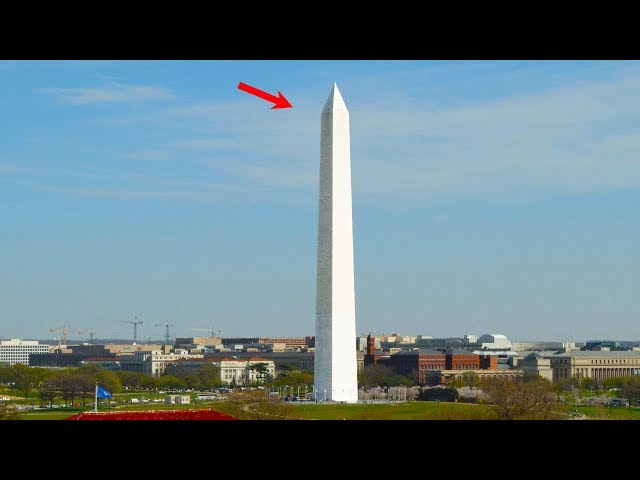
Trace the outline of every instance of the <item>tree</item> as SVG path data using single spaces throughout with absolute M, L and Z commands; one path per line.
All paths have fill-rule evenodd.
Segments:
M 70 402 L 73 405 L 75 397 L 81 394 L 82 390 L 87 388 L 86 383 L 93 383 L 91 376 L 84 374 L 78 374 L 77 371 L 69 370 L 64 370 L 56 373 L 56 374 L 52 379 L 52 381 L 67 406 Z
M 139 388 L 147 389 L 148 390 L 152 390 L 158 388 L 161 384 L 160 379 L 147 374 L 142 373 L 139 378 L 140 384 Z
M 413 375 L 411 376 L 400 375 L 394 372 L 394 370 L 385 365 L 375 364 L 377 365 L 366 365 L 363 370 L 358 376 L 358 384 L 362 387 L 366 387 L 381 386 L 385 387 L 402 386 L 412 386 L 417 383 Z
M 149 375 L 141 372 L 121 371 L 115 371 L 118 377 L 122 386 L 134 389 L 139 389 L 143 384 L 145 380 L 150 378 Z
M 77 374 L 77 379 L 79 390 L 78 395 L 82 398 L 82 402 L 83 406 L 86 405 L 87 398 L 94 399 L 95 395 L 95 387 L 96 385 L 95 376 L 87 372 L 79 371 Z
M 554 384 L 554 390 L 557 394 L 561 394 L 563 392 L 570 392 L 574 389 L 575 380 L 571 378 L 562 379 L 558 379 Z
M 606 389 L 619 389 L 623 387 L 625 381 L 625 377 L 612 377 L 605 379 L 603 382 L 603 387 Z
M 402 386 L 397 386 L 393 387 L 389 387 L 387 391 L 388 398 L 391 402 L 410 401 L 416 398 L 417 392 L 415 396 L 413 393 L 412 387 Z
M 276 370 L 276 377 L 285 374 L 290 371 L 297 370 L 297 369 L 293 363 L 289 362 L 278 362 L 275 364 Z
M 281 401 L 279 397 L 270 395 L 263 390 L 248 390 L 243 392 L 235 392 L 228 396 L 228 413 L 236 418 L 246 420 L 284 420 L 290 418 L 292 411 L 292 407 L 289 403 Z
M 477 403 L 483 400 L 486 396 L 481 389 L 467 386 L 462 386 L 464 387 L 457 388 L 459 395 L 459 401 L 467 403 Z
M 3 401 L 0 401 L 0 420 L 13 420 L 19 418 L 19 413 L 15 407 L 16 406 Z
M 448 387 L 429 387 L 427 388 L 423 388 L 418 392 L 417 400 L 422 401 L 430 401 L 453 402 L 457 401 L 459 394 L 456 388 Z
M 185 381 L 188 388 L 197 389 L 195 390 L 210 389 L 222 385 L 220 367 L 209 363 L 205 364 L 198 368 L 186 367 L 175 363 L 167 365 L 163 375 L 172 375 Z
M 446 383 L 450 387 L 458 388 L 465 387 L 478 387 L 480 384 L 480 379 L 477 373 L 470 371 L 464 371 L 461 375 L 457 376 L 451 380 Z
M 298 385 L 313 385 L 313 375 L 307 372 L 304 372 L 297 370 L 294 371 L 288 371 L 285 375 L 281 375 L 272 382 L 272 386 L 279 387 Z
M 96 383 L 103 388 L 108 391 L 112 393 L 119 392 L 122 390 L 122 385 L 119 377 L 116 372 L 104 369 L 96 374 L 94 384 Z
M 581 387 L 582 389 L 591 391 L 594 390 L 595 386 L 595 382 L 593 378 L 589 377 L 583 377 L 581 383 Z
M 12 367 L 11 380 L 14 385 L 14 387 L 22 393 L 27 400 L 31 392 L 38 384 L 42 378 L 42 374 L 39 369 L 31 368 L 29 366 L 22 364 L 16 364 Z
M 254 371 L 256 375 L 257 382 L 258 384 L 267 383 L 272 380 L 272 376 L 269 370 L 267 363 L 263 362 L 258 362 L 248 366 L 248 371 Z
M 378 386 L 374 386 L 363 390 L 363 397 L 367 396 L 366 400 L 371 401 L 377 401 L 386 400 L 386 393 L 383 388 Z
M 560 418 L 558 396 L 550 382 L 539 375 L 525 379 L 503 379 L 497 378 L 484 380 L 481 388 L 486 395 L 486 401 L 494 411 L 499 419 L 507 420 L 526 419 L 549 419 Z
M 621 390 L 621 395 L 629 400 L 629 405 L 640 405 L 640 376 L 635 375 L 627 379 L 624 383 Z
M 420 388 L 421 387 L 416 386 L 412 386 L 407 389 L 406 393 L 407 401 L 412 401 L 416 400 L 419 394 Z
M 358 400 L 366 403 L 367 401 L 371 399 L 371 395 L 369 391 L 365 389 L 360 388 L 359 390 L 358 388 Z
M 102 366 L 97 364 L 89 363 L 87 364 L 82 365 L 77 369 L 79 373 L 84 373 L 89 374 L 94 376 L 106 369 Z
M 221 370 L 219 366 L 211 364 L 205 364 L 199 369 L 198 374 L 203 387 L 207 389 L 211 389 L 219 386 L 223 384 L 221 377 Z
M 464 386 L 472 388 L 479 387 L 480 383 L 480 378 L 478 374 L 472 371 L 466 371 L 462 373 L 463 386 Z
M 53 379 L 49 379 L 44 381 L 39 390 L 39 396 L 43 404 L 48 404 L 51 409 L 56 397 L 59 393 L 59 391 Z
M 158 386 L 169 389 L 182 389 L 187 388 L 187 382 L 183 379 L 173 375 L 163 375 L 158 378 Z
M 0 362 L 0 384 L 10 384 L 13 380 L 12 381 L 13 375 L 13 370 L 9 364 L 5 362 Z

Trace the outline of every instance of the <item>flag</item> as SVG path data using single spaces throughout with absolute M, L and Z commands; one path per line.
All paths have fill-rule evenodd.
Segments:
M 98 398 L 111 398 L 112 396 L 112 394 L 101 387 L 96 385 L 96 394 Z

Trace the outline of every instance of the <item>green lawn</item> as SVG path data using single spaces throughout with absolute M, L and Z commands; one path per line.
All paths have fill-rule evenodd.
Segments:
M 472 404 L 439 402 L 421 402 L 366 404 L 339 404 L 291 403 L 291 419 L 306 420 L 469 420 L 496 419 L 489 406 Z M 608 407 L 591 407 L 582 406 L 568 408 L 567 412 L 575 410 L 595 420 L 640 420 L 640 408 Z M 83 411 L 93 411 L 93 405 L 82 407 L 73 407 L 27 411 L 20 413 L 19 420 L 62 420 Z M 110 409 L 100 406 L 99 411 L 170 409 L 213 408 L 225 413 L 226 402 L 205 402 L 185 405 L 151 404 L 129 404 Z
M 605 390 L 593 391 L 585 390 L 580 390 L 579 395 L 581 398 L 585 398 L 599 396 L 616 397 L 618 392 Z
M 470 420 L 491 419 L 495 418 L 492 412 L 487 406 L 470 404 L 439 402 L 407 402 L 409 403 L 355 404 L 320 404 L 310 403 L 290 404 L 292 409 L 291 419 L 348 420 Z M 83 411 L 92 410 L 93 406 L 52 409 L 47 409 L 23 412 L 20 417 L 21 420 L 60 420 Z M 114 410 L 139 410 L 162 409 L 198 408 L 199 404 L 181 405 L 153 404 L 134 405 L 128 404 L 124 406 L 119 406 Z M 224 402 L 216 403 L 208 401 L 206 405 L 202 404 L 202 408 L 215 408 L 222 412 L 226 410 Z M 101 407 L 99 411 L 106 411 L 110 410 Z
M 481 405 L 458 403 L 419 401 L 421 402 L 368 404 L 292 404 L 294 417 L 300 419 L 336 420 L 467 420 L 495 419 L 494 413 L 487 406 Z
M 40 409 L 32 411 L 25 411 L 20 413 L 19 420 L 61 420 L 84 411 L 93 411 L 94 407 L 92 404 L 84 407 L 71 407 L 48 409 Z M 167 409 L 186 409 L 209 408 L 215 408 L 210 404 L 205 405 L 198 403 L 186 404 L 182 405 L 158 404 L 132 404 L 120 405 L 110 408 L 100 405 L 98 410 L 99 412 L 118 411 L 162 410 Z
M 19 415 L 19 420 L 62 420 L 68 417 L 83 411 L 82 409 L 78 408 L 68 408 L 66 409 L 61 409 L 41 410 L 24 412 Z
M 626 407 L 607 407 L 585 406 L 579 406 L 577 407 L 572 407 L 571 410 L 576 410 L 580 413 L 586 415 L 591 419 L 600 420 L 640 420 L 640 408 L 634 407 L 630 409 Z

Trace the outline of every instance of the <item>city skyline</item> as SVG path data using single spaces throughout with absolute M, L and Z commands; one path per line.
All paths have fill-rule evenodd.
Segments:
M 0 61 L 0 226 L 0 338 L 47 338 L 49 330 L 65 326 L 95 330 L 97 338 L 130 338 L 134 315 L 144 321 L 137 338 L 163 338 L 165 321 L 181 336 L 213 324 L 228 336 L 301 336 L 314 334 L 319 133 L 317 115 L 334 80 L 348 100 L 351 119 L 357 334 L 370 331 L 443 337 L 500 332 L 515 340 L 637 339 L 638 306 L 635 277 L 640 265 L 640 223 L 634 207 L 640 199 L 640 164 L 636 159 L 640 128 L 639 62 L 628 61 L 93 61 Z M 235 88 L 239 80 L 287 97 L 294 108 L 277 110 Z

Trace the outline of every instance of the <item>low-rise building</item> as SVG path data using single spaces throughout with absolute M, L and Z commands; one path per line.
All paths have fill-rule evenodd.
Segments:
M 35 354 L 47 354 L 50 350 L 50 345 L 42 344 L 37 340 L 31 340 L 11 339 L 9 340 L 0 340 L 0 363 L 5 363 L 9 365 L 21 364 L 30 365 L 30 355 Z
M 108 343 L 103 345 L 104 348 L 107 352 L 118 355 L 123 354 L 127 354 L 145 351 L 155 351 L 168 352 L 174 347 L 169 344 L 130 344 Z
M 189 404 L 191 403 L 189 395 L 167 395 L 165 398 L 165 403 L 168 404 Z
M 218 347 L 222 347 L 222 337 L 202 337 L 196 336 L 194 337 L 176 337 L 174 344 L 174 348 L 181 348 L 186 349 L 191 351 L 196 350 L 203 350 L 207 347 L 212 348 Z
M 30 358 L 30 365 L 33 366 L 53 368 L 58 367 L 75 367 L 81 365 L 82 362 L 93 358 L 108 358 L 113 361 L 118 359 L 118 355 L 107 349 L 105 345 L 95 344 L 89 344 L 85 345 L 69 345 L 65 348 L 61 348 L 55 347 L 52 352 L 41 354 L 32 354 Z
M 120 366 L 121 370 L 145 373 L 153 376 L 157 376 L 161 375 L 169 364 L 181 359 L 190 359 L 203 358 L 203 354 L 191 354 L 185 351 L 178 351 L 181 353 L 164 353 L 159 350 L 154 350 L 150 351 L 137 351 L 131 354 L 125 355 L 120 355 Z
M 640 352 L 636 351 L 592 351 L 573 350 L 566 352 L 549 356 L 553 382 L 567 381 L 576 377 L 593 379 L 596 385 L 602 386 L 605 380 L 609 378 L 629 377 L 633 375 L 640 375 Z
M 306 371 L 313 371 L 314 367 L 314 352 L 312 348 L 307 351 L 303 351 L 299 352 L 295 351 L 275 352 L 260 352 L 259 356 L 269 361 L 273 361 L 277 371 L 288 369 Z M 239 359 L 246 359 L 257 356 L 254 352 L 248 352 L 239 351 L 237 352 L 204 352 L 204 357 L 209 358 L 220 359 L 224 358 L 235 357 Z
M 120 361 L 120 357 L 116 355 L 110 356 L 100 356 L 84 358 L 79 361 L 79 365 L 97 365 L 107 370 L 113 371 L 117 371 L 121 370 Z
M 457 378 L 455 374 L 465 372 L 485 372 L 497 370 L 497 358 L 493 355 L 476 354 L 468 350 L 448 348 L 441 350 L 419 348 L 419 349 L 404 350 L 392 355 L 379 357 L 376 362 L 391 367 L 397 374 L 415 378 L 420 385 L 440 383 L 452 378 Z
M 266 380 L 265 375 L 275 379 L 275 365 L 273 361 L 260 357 L 238 358 L 228 357 L 216 358 L 208 357 L 206 358 L 187 358 L 176 361 L 175 365 L 180 368 L 189 368 L 198 369 L 207 364 L 211 364 L 220 368 L 220 377 L 221 381 L 227 384 L 246 385 L 258 384 L 262 383 Z M 259 364 L 264 364 L 264 370 L 255 368 Z
M 284 344 L 285 348 L 290 349 L 306 349 L 309 345 L 309 337 L 263 337 L 259 339 L 258 343 L 267 344 Z
M 514 365 L 527 374 L 538 375 L 550 381 L 553 381 L 550 356 L 556 354 L 556 352 L 537 352 L 528 352 L 515 360 Z

